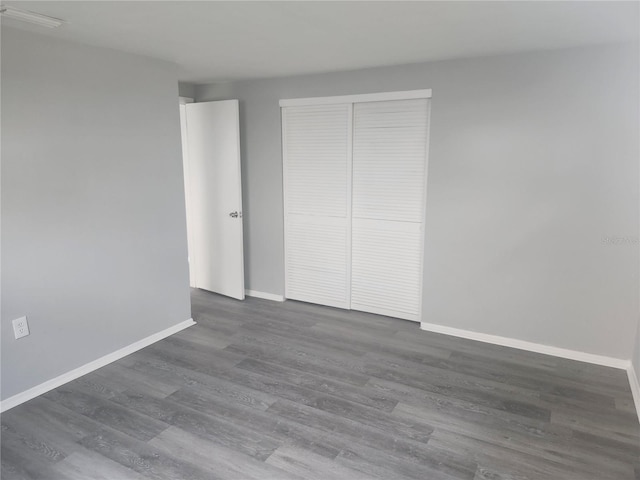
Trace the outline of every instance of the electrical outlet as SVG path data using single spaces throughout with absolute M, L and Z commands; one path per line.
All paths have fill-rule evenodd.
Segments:
M 26 316 L 13 320 L 13 326 L 15 338 L 18 339 L 29 335 L 29 329 L 27 320 Z

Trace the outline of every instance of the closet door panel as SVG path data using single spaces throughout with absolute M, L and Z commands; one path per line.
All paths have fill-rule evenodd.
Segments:
M 422 274 L 423 226 L 425 196 L 428 102 L 425 98 L 382 102 L 358 103 L 354 105 L 352 259 L 351 305 L 353 309 L 383 314 L 416 321 L 420 319 Z
M 354 105 L 353 183 L 353 217 L 395 221 L 422 222 L 423 216 L 426 169 L 425 159 L 427 138 L 427 110 L 428 104 L 426 99 L 360 103 Z
M 350 109 L 348 105 L 331 105 L 329 106 L 289 107 L 282 111 L 286 118 L 284 146 L 286 153 L 285 170 L 286 182 L 286 201 L 287 213 L 339 217 L 346 218 L 348 205 L 347 191 L 348 181 L 347 149 L 350 143 L 348 128 Z
M 349 309 L 350 232 L 351 162 L 351 105 L 321 105 L 282 108 L 283 123 L 285 238 L 285 294 L 287 298 Z
M 287 243 L 287 280 L 286 297 L 304 301 L 342 308 L 349 308 L 348 287 L 348 233 L 346 223 L 343 219 L 326 217 L 311 218 L 297 215 L 293 215 L 289 217 Z
M 373 220 L 353 219 L 352 256 L 352 286 L 351 309 L 365 311 L 417 321 L 420 305 L 416 287 L 421 283 L 422 239 L 421 225 L 416 223 L 402 222 L 381 222 Z

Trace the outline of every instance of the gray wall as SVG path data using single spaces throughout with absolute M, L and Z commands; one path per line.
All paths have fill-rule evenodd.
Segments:
M 195 98 L 195 85 L 188 83 L 179 82 L 178 88 L 179 90 L 179 96 L 181 96 L 191 98 Z
M 633 355 L 631 360 L 636 378 L 636 385 L 640 385 L 640 317 L 639 317 L 634 346 Z M 640 420 L 640 409 L 638 404 L 636 402 L 636 412 Z M 634 394 L 634 401 L 638 401 L 637 400 Z M 633 382 L 630 382 L 632 387 L 633 391 Z
M 2 354 L 2 399 L 6 398 L 176 324 L 190 318 L 185 217 L 181 160 L 177 75 L 171 65 L 128 54 L 71 43 L 3 27 L 2 32 L 2 248 L 2 310 L 1 314 Z M 27 314 L 32 335 L 15 341 L 10 320 Z
M 632 359 L 633 366 L 638 380 L 638 384 L 640 384 L 640 321 L 639 319 L 638 326 L 636 331 L 634 347 Z M 640 412 L 637 413 L 640 415 Z
M 638 238 L 638 54 L 631 46 L 608 46 L 420 64 L 339 73 L 251 81 L 195 87 L 197 101 L 239 98 L 241 107 L 246 268 L 246 285 L 252 290 L 283 294 L 283 225 L 279 99 L 429 88 L 433 88 L 432 119 L 427 211 L 423 321 L 463 329 L 625 359 L 631 358 L 638 308 L 638 251 L 627 243 L 615 240 L 607 244 L 605 237 Z

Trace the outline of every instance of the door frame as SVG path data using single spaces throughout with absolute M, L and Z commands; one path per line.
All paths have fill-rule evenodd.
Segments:
M 189 149 L 187 139 L 187 122 L 185 105 L 191 103 L 195 103 L 194 99 L 190 97 L 179 96 L 182 155 L 183 163 L 183 174 L 185 207 L 185 216 L 186 224 L 188 253 L 187 258 L 189 270 L 190 287 L 197 288 L 195 279 L 196 277 L 195 273 L 196 263 L 194 248 L 193 229 L 191 225 L 192 221 L 191 216 L 191 195 L 189 178 Z

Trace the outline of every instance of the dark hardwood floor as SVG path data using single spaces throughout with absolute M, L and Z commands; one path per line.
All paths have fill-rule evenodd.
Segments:
M 640 479 L 640 431 L 625 371 L 612 369 L 420 331 L 416 324 L 390 318 L 293 302 L 278 303 L 251 298 L 240 302 L 201 291 L 192 292 L 193 317 L 199 324 L 2 414 L 2 480 L 25 479 L 181 479 L 327 479 L 612 480 Z

